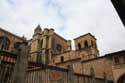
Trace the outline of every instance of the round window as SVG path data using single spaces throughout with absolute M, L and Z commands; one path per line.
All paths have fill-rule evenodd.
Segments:
M 59 44 L 57 44 L 56 47 L 57 51 L 60 52 L 62 51 L 62 46 Z

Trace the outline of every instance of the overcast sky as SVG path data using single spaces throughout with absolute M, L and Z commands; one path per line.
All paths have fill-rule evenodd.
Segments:
M 0 27 L 11 32 L 20 36 L 24 35 L 29 39 L 32 37 L 34 29 L 39 23 L 43 29 L 47 27 L 50 28 L 54 28 L 56 32 L 67 39 L 73 39 L 81 35 L 85 34 L 89 32 L 93 34 L 97 39 L 97 42 L 100 53 L 102 55 L 113 52 L 121 50 L 125 50 L 125 29 L 111 3 L 110 0 L 0 0 Z

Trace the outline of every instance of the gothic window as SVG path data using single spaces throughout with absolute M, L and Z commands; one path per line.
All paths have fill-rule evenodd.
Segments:
M 64 57 L 62 55 L 61 57 L 61 62 L 63 62 L 64 61 Z
M 88 47 L 88 43 L 85 39 L 84 44 L 85 45 L 83 46 Z
M 62 50 L 62 46 L 59 44 L 56 45 L 56 50 L 59 52 L 63 51 Z
M 115 64 L 119 64 L 120 62 L 118 57 L 114 57 L 114 62 Z
M 1 37 L 0 38 L 0 45 L 1 49 L 9 50 L 7 49 L 9 49 L 10 41 L 7 37 L 3 36 Z
M 82 49 L 81 48 L 81 44 L 79 42 L 78 44 L 78 50 Z

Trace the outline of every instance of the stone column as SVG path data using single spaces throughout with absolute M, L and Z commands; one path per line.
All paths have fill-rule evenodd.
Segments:
M 52 57 L 51 52 L 52 48 L 51 50 L 52 46 L 52 36 L 50 36 L 49 39 L 49 48 L 48 46 L 49 50 L 49 61 L 51 61 Z
M 28 47 L 24 44 L 22 43 L 18 45 L 18 52 L 17 59 L 15 64 L 14 69 L 12 76 L 12 81 L 11 79 L 12 83 L 26 83 L 26 76 L 28 64 L 28 58 L 29 52 Z

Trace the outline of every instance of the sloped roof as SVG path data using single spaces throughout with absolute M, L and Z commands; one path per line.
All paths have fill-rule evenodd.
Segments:
M 87 33 L 87 34 L 82 35 L 74 39 L 75 40 L 79 38 L 84 37 L 89 35 L 95 39 L 96 41 L 95 35 L 94 37 L 91 33 Z
M 11 35 L 20 39 L 24 41 L 27 41 L 25 39 L 12 33 L 3 29 L 0 27 L 0 31 L 7 33 Z

